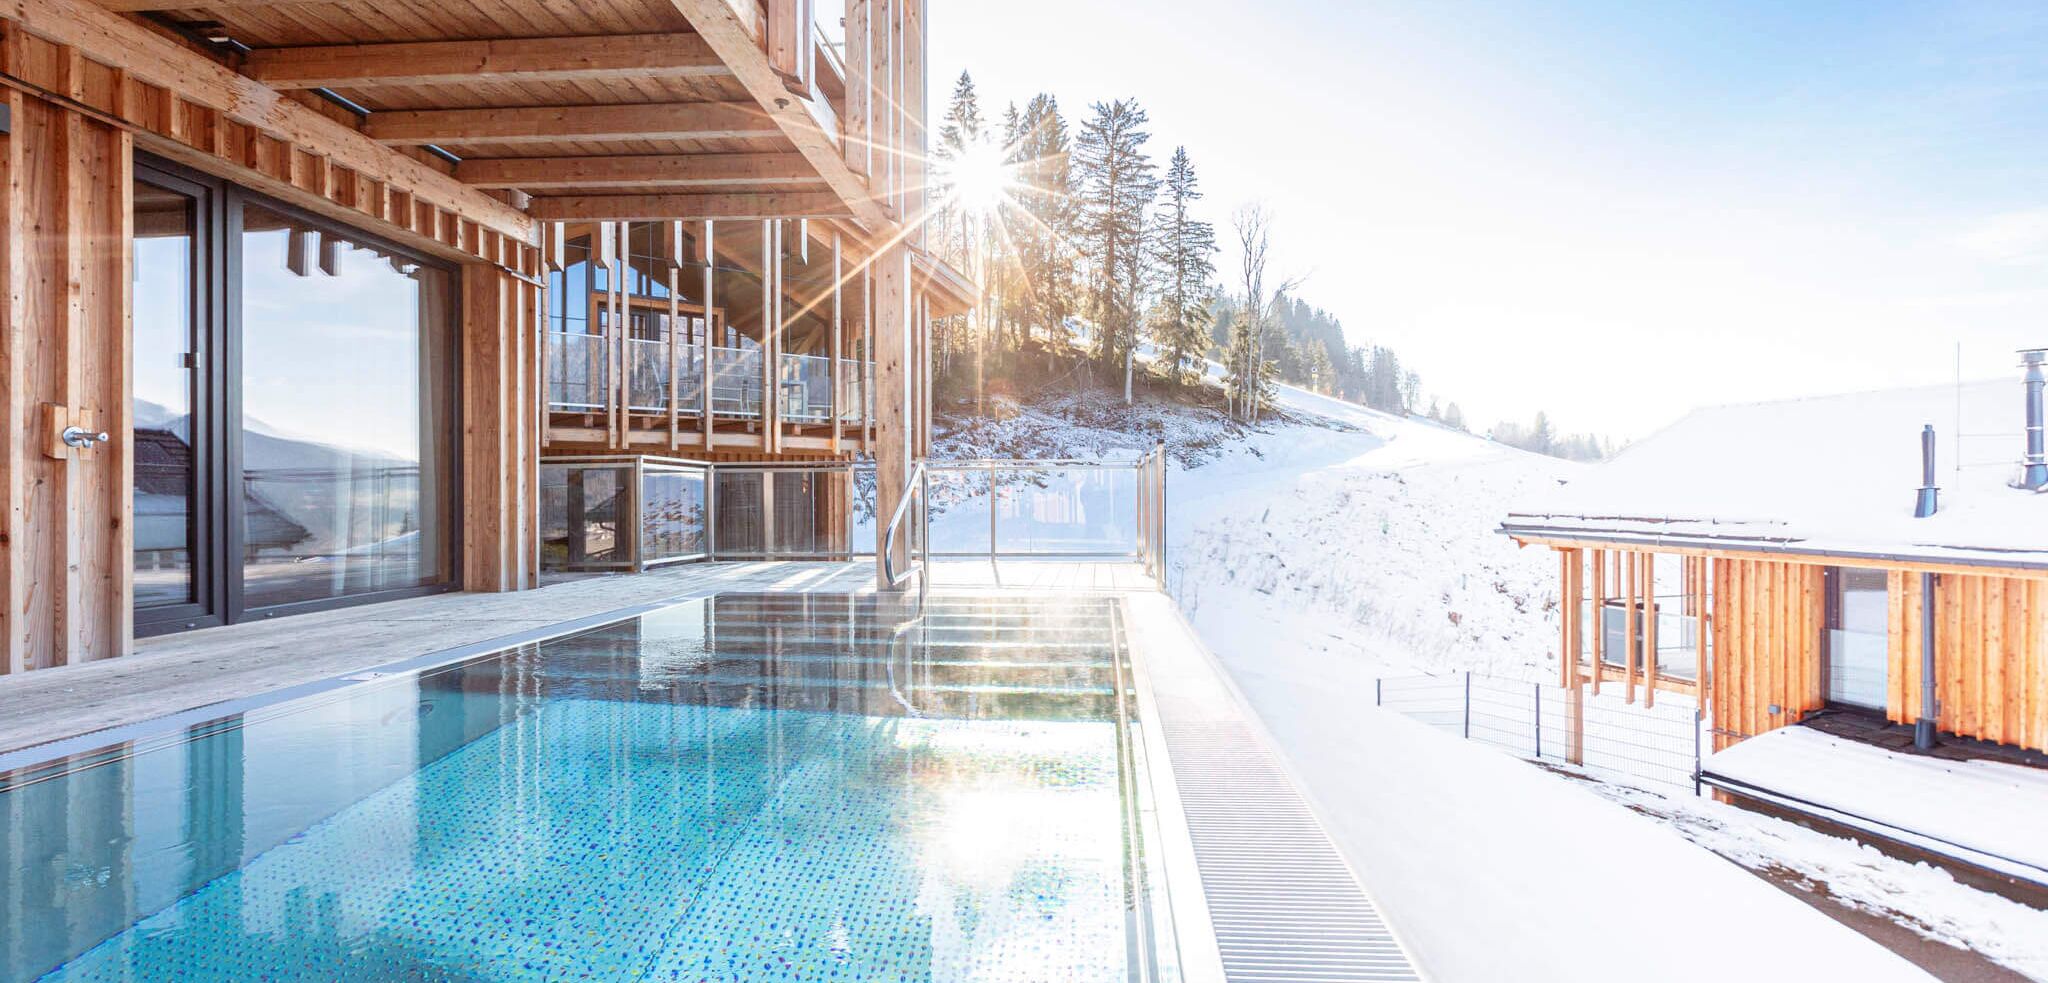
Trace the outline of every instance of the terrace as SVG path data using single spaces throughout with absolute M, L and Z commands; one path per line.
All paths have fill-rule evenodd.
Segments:
M 1143 830 L 1142 868 L 1126 875 L 1151 899 L 1144 925 L 1094 922 L 1079 895 L 1055 909 L 1081 933 L 1060 943 L 1058 959 L 1076 959 L 1075 978 L 1156 979 L 1170 963 L 1186 979 L 1415 979 L 1405 957 L 1293 788 L 1258 726 L 1162 592 L 1144 562 L 913 557 L 932 587 L 927 598 L 877 590 L 875 563 L 830 561 L 705 561 L 634 574 L 572 578 L 525 594 L 448 594 L 151 639 L 133 656 L 0 680 L 12 711 L 0 734 L 0 811 L 22 808 L 22 791 L 51 774 L 93 775 L 92 763 L 110 760 L 147 786 L 150 755 L 227 731 L 244 732 L 251 768 L 300 746 L 277 735 L 304 706 L 366 706 L 341 712 L 351 720 L 452 692 L 473 703 L 510 684 L 532 700 L 597 699 L 645 706 L 654 672 L 685 702 L 731 742 L 725 755 L 749 754 L 715 707 L 770 707 L 784 729 L 823 709 L 854 727 L 940 729 L 919 741 L 998 741 L 1015 728 L 1082 739 L 1089 721 L 1122 722 L 1138 787 L 1097 801 L 1134 810 L 1124 820 Z M 418 745 L 420 783 L 433 784 L 440 763 L 475 743 L 529 742 L 512 710 L 462 710 L 463 734 Z M 1036 659 L 1065 664 L 1083 642 L 1116 646 L 1127 684 L 1108 688 L 1107 668 L 1030 670 Z M 332 816 L 296 841 L 314 844 L 334 826 L 371 821 L 347 798 L 299 807 Z M 244 865 L 252 884 L 305 875 L 282 845 Z M 118 952 L 131 968 L 197 957 L 138 939 Z M 1144 959 L 1097 964 L 1102 951 L 1083 943 L 1106 930 L 1144 949 Z M 623 658 L 629 673 L 610 697 L 567 685 Z M 147 880 L 122 911 L 95 914 L 112 931 L 153 912 Z M 964 953 L 987 953 L 1017 941 L 1017 930 L 993 921 Z M 1286 833 L 1263 838 L 1248 864 L 1243 828 L 1289 814 Z M 985 790 L 1006 775 L 987 758 L 958 776 Z M 1048 810 L 1084 800 L 1017 788 Z M 558 758 L 577 729 L 557 721 L 548 745 Z M 1337 923 L 1342 930 L 1328 943 L 1286 942 Z M 189 905 L 229 903 L 195 881 Z M 77 971 L 116 958 L 102 948 L 68 967 Z M 301 824 L 245 833 L 285 841 Z M 978 833 L 961 828 L 962 844 L 1000 833 L 1000 822 Z M 1091 610 L 1110 618 L 1084 630 L 1074 619 Z M 634 824 L 619 831 L 637 845 L 651 827 Z M 351 747 L 375 737 L 347 724 Z M 629 720 L 597 707 L 608 728 Z M 242 903 L 260 905 L 263 888 L 250 887 Z M 459 823 L 428 811 L 417 823 Z M 268 800 L 250 785 L 248 809 Z M 364 958 L 405 958 L 375 947 Z M 720 773 L 737 786 L 753 773 Z M 410 824 L 393 836 L 430 835 Z M 460 949 L 445 938 L 416 944 Z

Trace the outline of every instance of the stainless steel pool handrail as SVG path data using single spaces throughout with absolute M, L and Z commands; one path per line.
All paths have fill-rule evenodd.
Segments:
M 912 574 L 918 575 L 920 607 L 928 591 L 928 558 L 914 555 L 929 547 L 928 512 L 922 505 L 928 501 L 928 471 L 925 460 L 919 459 L 906 481 L 902 497 L 885 530 L 881 546 L 883 582 L 888 590 L 900 590 Z M 920 541 L 906 546 L 906 569 L 900 572 L 895 569 L 895 561 L 897 538 L 914 501 L 919 503 Z

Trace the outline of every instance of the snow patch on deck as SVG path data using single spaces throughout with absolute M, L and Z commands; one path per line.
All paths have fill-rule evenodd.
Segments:
M 1994 761 L 1963 761 L 1904 754 L 1798 726 L 1781 728 L 1736 744 L 1706 759 L 1708 773 L 1835 811 L 1849 823 L 1878 833 L 1932 839 L 1927 848 L 1979 862 L 1960 851 L 1969 851 L 2034 869 L 2008 871 L 2039 880 L 2048 875 L 2048 836 L 2043 835 L 2048 818 L 2048 770 Z

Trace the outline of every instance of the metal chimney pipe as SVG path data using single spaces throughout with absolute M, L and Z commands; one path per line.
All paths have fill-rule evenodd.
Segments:
M 1920 655 L 1921 703 L 1914 725 L 1914 743 L 1916 748 L 1923 751 L 1930 750 L 1935 746 L 1939 711 L 1936 665 L 1936 593 L 1938 582 L 1935 574 L 1924 573 L 1920 575 L 1920 629 L 1921 651 Z
M 2019 487 L 2037 492 L 2048 487 L 2048 418 L 2048 410 L 2044 410 L 2044 389 L 2048 389 L 2048 348 L 2021 350 L 2025 389 L 2026 453 Z
M 1932 425 L 1924 425 L 1921 437 L 1923 472 L 1923 483 L 1918 492 L 1914 514 L 1917 519 L 1934 515 L 1938 508 L 1938 488 L 1935 484 L 1935 432 Z

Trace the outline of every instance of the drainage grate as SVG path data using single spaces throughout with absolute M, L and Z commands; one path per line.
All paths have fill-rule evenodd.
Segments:
M 1421 979 L 1280 764 L 1243 723 L 1234 721 L 1175 722 L 1166 712 L 1162 724 L 1226 976 L 1229 981 L 1296 981 L 1330 983 Z

